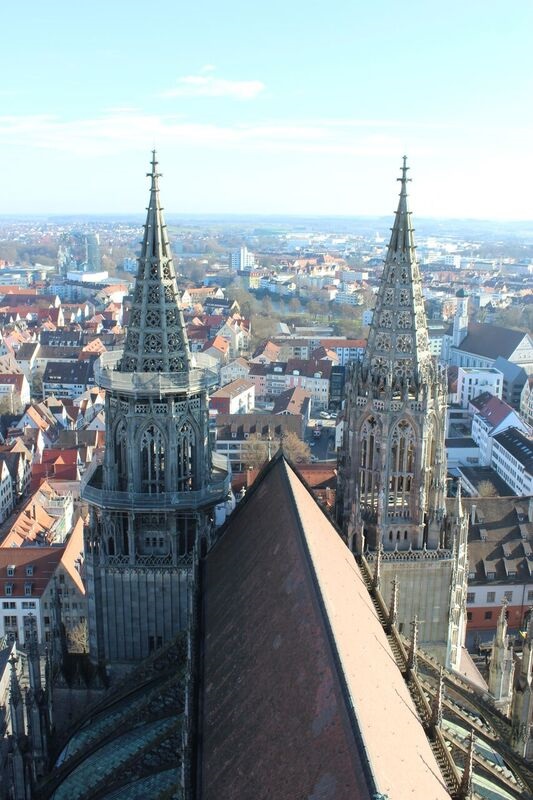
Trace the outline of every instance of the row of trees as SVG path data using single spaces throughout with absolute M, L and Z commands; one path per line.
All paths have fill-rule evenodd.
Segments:
M 332 326 L 336 335 L 358 338 L 364 335 L 364 328 L 362 322 L 362 314 L 367 302 L 360 306 L 333 304 L 323 300 L 314 299 L 304 300 L 297 297 L 272 297 L 266 293 L 255 295 L 247 289 L 242 280 L 238 279 L 227 289 L 227 296 L 232 300 L 237 300 L 243 316 L 252 320 L 252 333 L 254 345 L 275 333 L 278 322 L 282 321 L 292 325 L 303 325 L 317 323 L 324 323 Z M 368 303 L 374 302 L 368 299 Z
M 281 447 L 286 458 L 294 464 L 305 463 L 309 463 L 311 456 L 310 447 L 293 432 L 286 432 L 278 439 L 269 441 L 262 438 L 259 434 L 255 434 L 249 437 L 243 449 L 242 461 L 247 468 L 259 468 Z

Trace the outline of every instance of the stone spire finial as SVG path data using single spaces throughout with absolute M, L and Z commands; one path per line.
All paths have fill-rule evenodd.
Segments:
M 439 678 L 437 688 L 433 699 L 430 722 L 430 727 L 435 728 L 440 727 L 442 722 L 442 707 L 444 691 L 444 672 L 442 666 L 439 671 Z
M 462 486 L 460 478 L 458 481 L 457 488 L 456 496 L 454 506 L 454 516 L 457 521 L 461 520 L 463 516 L 462 497 Z
M 387 621 L 387 628 L 389 631 L 397 624 L 398 602 L 398 596 L 399 582 L 398 577 L 396 574 L 391 582 L 392 588 Z
M 372 580 L 372 589 L 379 589 L 381 576 L 381 564 L 383 548 L 381 541 L 378 544 L 374 565 L 374 572 Z
M 22 697 L 16 671 L 16 666 L 19 660 L 14 652 L 9 659 L 9 663 L 11 668 L 10 677 L 10 702 L 17 704 L 22 701 Z
M 466 758 L 463 773 L 459 790 L 459 800 L 470 800 L 472 797 L 473 760 L 475 739 L 474 730 L 471 729 L 469 740 L 468 752 Z
M 37 623 L 35 616 L 31 612 L 28 616 L 29 627 L 28 642 L 28 662 L 30 686 L 34 694 L 38 693 L 42 688 L 41 681 L 40 658 L 38 642 Z
M 9 660 L 10 668 L 11 666 L 10 677 L 9 704 L 11 720 L 11 733 L 16 738 L 24 734 L 24 716 L 22 699 L 22 695 L 16 670 L 18 659 L 14 651 Z
M 495 638 L 495 642 L 499 645 L 505 645 L 506 641 L 507 631 L 507 611 L 508 601 L 505 597 L 502 602 L 502 605 L 498 619 L 496 633 Z
M 121 372 L 157 372 L 172 373 L 187 372 L 192 361 L 180 301 L 180 295 L 160 199 L 158 179 L 162 176 L 157 170 L 157 163 L 155 149 L 152 154 L 151 171 L 146 175 L 151 178 L 150 197 L 134 293 L 123 356 L 119 368 Z
M 417 667 L 418 632 L 419 626 L 418 618 L 416 615 L 411 623 L 411 638 L 409 651 L 408 655 L 407 666 L 408 671 L 416 671 Z

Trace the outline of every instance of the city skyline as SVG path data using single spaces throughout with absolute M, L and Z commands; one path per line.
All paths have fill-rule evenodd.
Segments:
M 23 19 L 17 6 L 5 9 L 6 29 L 22 33 L 5 39 L 0 136 L 5 191 L 0 202 L 0 214 L 131 214 L 143 203 L 138 177 L 155 145 L 166 181 L 167 214 L 216 214 L 388 216 L 396 204 L 390 181 L 406 152 L 412 170 L 410 192 L 417 216 L 512 220 L 532 219 L 528 189 L 533 179 L 533 160 L 530 155 L 533 113 L 526 101 L 533 88 L 528 63 L 528 33 L 533 22 L 533 7 L 523 0 L 514 5 L 512 16 L 500 3 L 452 2 L 438 11 L 416 0 L 400 15 L 390 0 L 369 6 L 339 1 L 332 7 L 309 7 L 298 0 L 286 7 L 276 0 L 263 10 L 238 2 L 179 8 L 163 0 L 154 23 L 139 2 L 92 5 L 90 18 L 60 0 L 51 9 L 30 1 Z M 112 174 L 113 194 L 107 193 Z

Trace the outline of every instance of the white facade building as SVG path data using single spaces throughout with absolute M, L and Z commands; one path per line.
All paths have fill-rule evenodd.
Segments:
M 487 392 L 501 400 L 502 394 L 503 377 L 499 370 L 492 368 L 481 369 L 477 368 L 458 367 L 457 392 L 458 403 L 464 408 L 467 408 L 470 401 L 484 392 Z
M 237 271 L 247 271 L 253 269 L 255 265 L 255 257 L 254 253 L 248 251 L 247 246 L 243 246 L 238 250 L 230 253 L 230 268 Z
M 533 496 L 533 441 L 516 428 L 510 428 L 494 437 L 491 465 L 495 470 L 510 487 L 517 496 Z

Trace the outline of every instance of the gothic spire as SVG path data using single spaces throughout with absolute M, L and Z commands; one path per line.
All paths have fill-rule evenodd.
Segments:
M 160 203 L 156 152 L 152 152 L 151 172 L 146 174 L 151 180 L 150 197 L 133 299 L 124 352 L 119 369 L 123 372 L 188 372 L 191 360 L 189 346 L 180 301 L 180 295 L 164 218 Z
M 392 386 L 399 383 L 417 385 L 426 377 L 431 360 L 420 273 L 416 258 L 411 213 L 408 208 L 407 179 L 407 160 L 404 155 L 400 179 L 401 189 L 384 266 L 383 274 L 377 297 L 365 355 L 365 364 L 377 381 Z

